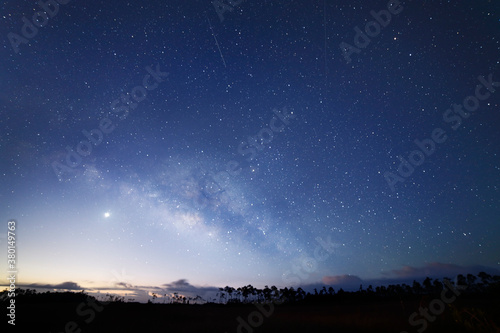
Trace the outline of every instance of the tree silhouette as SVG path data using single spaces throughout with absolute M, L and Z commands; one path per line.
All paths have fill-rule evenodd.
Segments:
M 251 293 L 251 291 L 253 287 L 250 285 L 240 288 L 242 289 L 242 295 L 244 299 L 244 302 L 247 302 L 248 300 L 248 298 Z
M 298 301 L 299 300 L 303 300 L 305 298 L 306 294 L 304 290 L 300 287 L 298 287 L 296 293 Z M 331 287 L 330 287 L 330 288 L 334 289 Z
M 474 287 L 475 282 L 477 279 L 477 277 L 472 274 L 467 274 L 467 285 L 469 290 L 471 290 L 475 289 L 475 285 Z
M 423 290 L 421 284 L 415 280 L 413 282 L 413 287 L 412 285 L 413 290 L 416 295 L 420 295 L 421 294 Z
M 478 276 L 481 280 L 484 286 L 487 286 L 490 282 L 492 279 L 491 275 L 488 274 L 484 272 L 480 272 L 478 275 Z
M 437 279 L 435 279 L 433 283 L 434 291 L 435 294 L 439 293 L 442 289 L 443 291 L 443 284 Z
M 227 302 L 231 302 L 232 300 L 232 295 L 235 289 L 232 287 L 226 286 L 223 290 L 227 293 L 228 297 Z
M 467 285 L 467 282 L 465 277 L 461 274 L 460 273 L 457 277 L 457 284 L 460 285 Z
M 225 295 L 223 291 L 224 291 L 224 288 L 219 288 L 219 293 L 216 294 L 219 296 L 219 303 L 222 303 L 222 301 L 225 297 Z
M 280 293 L 279 289 L 275 286 L 271 286 L 271 289 L 273 294 L 273 298 L 275 299 L 279 299 L 280 295 Z
M 423 281 L 423 285 L 425 292 L 430 293 L 432 292 L 433 288 L 432 283 L 432 279 L 428 277 L 425 277 L 427 278 Z

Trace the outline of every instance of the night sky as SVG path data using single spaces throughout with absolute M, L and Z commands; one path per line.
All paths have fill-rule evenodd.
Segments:
M 35 2 L 8 0 L 0 6 L 0 212 L 2 249 L 6 244 L 7 220 L 17 220 L 18 284 L 56 289 L 119 290 L 140 299 L 152 290 L 215 291 L 215 287 L 315 285 L 323 283 L 341 285 L 414 278 L 500 270 L 500 113 L 500 5 L 495 1 L 306 1 L 61 1 L 57 8 L 47 5 L 45 12 Z M 6 260 L 0 260 L 0 270 L 7 271 Z M 0 285 L 7 284 L 3 273 Z

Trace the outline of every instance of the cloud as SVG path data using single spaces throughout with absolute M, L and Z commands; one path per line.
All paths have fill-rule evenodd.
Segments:
M 447 277 L 452 278 L 460 274 L 466 275 L 467 274 L 473 274 L 477 275 L 481 271 L 489 272 L 496 271 L 489 267 L 481 266 L 461 266 L 452 264 L 448 264 L 436 262 L 428 263 L 421 267 L 405 266 L 401 269 L 393 270 L 385 275 L 398 278 L 423 278 L 427 277 L 440 278 Z
M 173 292 L 181 293 L 188 296 L 194 296 L 198 295 L 202 296 L 206 296 L 208 295 L 213 296 L 219 291 L 219 287 L 209 286 L 194 286 L 188 283 L 187 279 L 180 279 L 170 283 L 163 284 L 164 290 L 169 293 L 175 293 Z
M 187 281 L 186 279 L 182 279 L 166 284 L 162 285 L 164 286 L 168 289 L 177 289 L 175 290 L 183 289 L 187 288 L 192 287 Z
M 131 284 L 124 282 L 119 282 L 115 284 L 117 287 L 121 287 L 127 289 L 134 289 L 135 287 Z
M 345 287 L 354 287 L 358 286 L 363 283 L 363 280 L 357 276 L 353 275 L 338 275 L 334 276 L 324 276 L 322 280 L 323 283 L 327 285 Z
M 42 284 L 36 283 L 28 285 L 25 286 L 31 288 L 49 289 L 53 289 L 74 290 L 83 290 L 84 288 L 77 284 L 78 283 L 67 281 L 69 282 L 65 282 L 58 284 Z

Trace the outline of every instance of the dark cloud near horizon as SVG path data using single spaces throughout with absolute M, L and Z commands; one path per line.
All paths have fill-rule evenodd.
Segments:
M 189 287 L 190 285 L 187 281 L 187 279 L 179 279 L 179 280 L 169 283 L 162 285 L 169 289 L 181 289 Z
M 452 278 L 460 274 L 466 275 L 467 274 L 472 274 L 476 275 L 482 271 L 492 274 L 498 274 L 499 271 L 490 267 L 475 265 L 477 266 L 464 266 L 435 262 L 428 263 L 424 266 L 420 267 L 409 266 L 405 266 L 401 269 L 395 270 L 385 274 L 392 277 L 403 278 L 423 278 L 428 277 L 437 278 L 441 278 L 445 277 Z
M 191 285 L 187 279 L 180 279 L 170 283 L 163 284 L 162 287 L 164 287 L 167 292 L 172 293 L 176 292 L 188 295 L 194 296 L 196 295 L 205 296 L 209 294 L 212 295 L 220 290 L 219 288 L 214 286 L 203 286 L 203 287 Z
M 51 289 L 73 290 L 82 290 L 86 289 L 84 288 L 77 283 L 75 282 L 74 282 L 69 281 L 58 284 L 43 284 L 35 283 L 27 285 L 24 285 L 24 287 L 30 288 Z
M 118 287 L 122 287 L 126 289 L 136 289 L 134 288 L 136 287 L 131 284 L 124 282 L 119 282 L 115 284 Z

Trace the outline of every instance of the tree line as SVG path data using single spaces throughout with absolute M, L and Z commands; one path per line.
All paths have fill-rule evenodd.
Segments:
M 415 281 L 411 284 L 390 284 L 386 286 L 375 286 L 369 285 L 365 290 L 361 284 L 357 291 L 345 291 L 341 288 L 337 290 L 330 286 L 324 286 L 319 289 L 315 288 L 313 292 L 307 292 L 301 287 L 279 288 L 275 286 L 261 288 L 257 288 L 250 285 L 236 288 L 228 286 L 219 289 L 215 296 L 204 298 L 198 295 L 194 297 L 175 292 L 170 294 L 164 294 L 152 293 L 148 303 L 182 304 L 242 304 L 274 302 L 279 303 L 309 302 L 313 303 L 332 300 L 369 299 L 398 299 L 419 298 L 423 296 L 438 296 L 444 288 L 444 280 L 447 280 L 450 284 L 465 287 L 461 293 L 465 296 L 480 297 L 487 298 L 500 296 L 500 275 L 490 275 L 481 271 L 477 276 L 470 274 L 464 275 L 460 274 L 453 281 L 448 278 L 439 279 L 425 278 L 422 283 Z M 93 297 L 86 294 L 84 290 L 78 293 L 72 292 L 53 292 L 37 293 L 35 289 L 26 289 L 16 288 L 16 298 L 28 300 L 35 302 L 60 301 L 80 301 L 88 297 Z M 102 302 L 125 302 L 125 297 L 107 294 L 100 299 L 94 298 Z M 7 289 L 0 293 L 0 302 L 7 300 Z M 132 302 L 135 300 L 130 298 L 126 302 Z
M 330 286 L 324 286 L 320 289 L 315 288 L 313 292 L 307 292 L 301 287 L 296 288 L 292 287 L 279 288 L 275 286 L 261 288 L 257 288 L 251 285 L 236 288 L 228 286 L 219 289 L 215 298 L 212 297 L 205 299 L 198 295 L 194 297 L 182 296 L 176 292 L 171 296 L 166 293 L 163 297 L 163 303 L 178 304 L 208 303 L 213 304 L 241 304 L 274 302 L 281 303 L 306 302 L 313 302 L 332 299 L 396 299 L 439 295 L 444 287 L 444 280 L 448 280 L 450 284 L 464 287 L 463 295 L 487 297 L 500 296 L 500 276 L 480 272 L 477 276 L 470 274 L 464 275 L 460 274 L 453 281 L 449 278 L 437 279 L 425 278 L 422 283 L 414 280 L 412 284 L 390 284 L 386 286 L 375 286 L 369 285 L 365 290 L 361 284 L 357 291 L 345 291 L 341 288 L 337 290 Z M 153 302 L 160 296 L 153 294 Z

